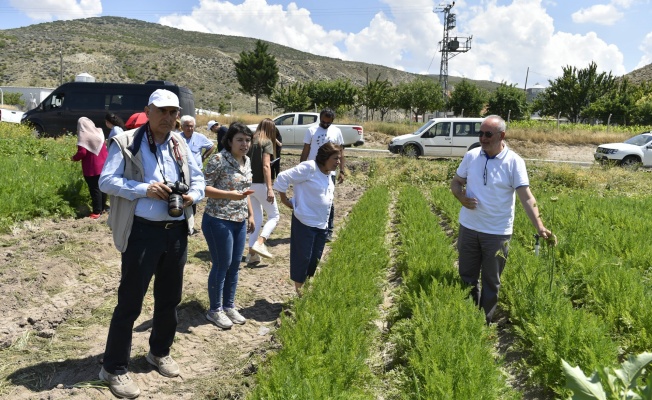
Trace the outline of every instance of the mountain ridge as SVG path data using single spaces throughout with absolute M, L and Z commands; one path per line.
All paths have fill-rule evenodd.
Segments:
M 197 108 L 217 109 L 220 103 L 237 111 L 251 113 L 255 108 L 254 98 L 240 92 L 233 63 L 242 51 L 253 51 L 257 39 L 234 36 L 188 31 L 139 20 L 120 17 L 95 17 L 90 18 L 42 23 L 19 28 L 0 30 L 0 84 L 14 86 L 55 87 L 59 86 L 62 58 L 64 82 L 74 80 L 75 75 L 85 72 L 95 77 L 96 81 L 109 82 L 143 83 L 149 80 L 166 80 L 193 90 Z M 301 51 L 267 41 L 269 53 L 276 57 L 279 70 L 279 82 L 286 84 L 316 80 L 346 79 L 360 86 L 380 75 L 380 79 L 387 79 L 393 84 L 410 81 L 420 76 L 415 74 L 379 65 L 331 58 Z M 650 80 L 652 76 L 652 64 L 631 73 L 633 81 Z M 495 82 L 471 80 L 477 85 L 491 91 L 500 84 Z M 264 97 L 259 104 L 263 113 L 273 105 Z M 463 78 L 448 76 L 449 84 L 453 85 Z M 433 79 L 438 79 L 438 75 L 428 75 Z

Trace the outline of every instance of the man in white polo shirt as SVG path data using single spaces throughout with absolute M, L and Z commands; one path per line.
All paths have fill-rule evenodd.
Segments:
M 344 159 L 343 137 L 340 129 L 332 124 L 335 118 L 335 112 L 329 108 L 325 108 L 320 113 L 320 120 L 319 125 L 311 126 L 306 133 L 304 137 L 304 146 L 300 158 L 300 162 L 314 160 L 320 147 L 325 143 L 330 142 L 339 145 L 341 149 L 340 170 L 337 182 L 342 183 L 344 179 L 345 171 L 345 157 Z M 326 241 L 329 242 L 333 239 L 334 215 L 334 204 L 330 211 Z M 336 172 L 332 171 L 331 176 L 334 184 L 335 180 Z
M 482 146 L 467 152 L 458 168 L 450 186 L 453 194 L 463 206 L 459 215 L 460 226 L 458 240 L 459 264 L 459 273 L 462 281 L 471 287 L 471 296 L 477 305 L 484 310 L 487 324 L 491 322 L 497 304 L 500 285 L 500 277 L 506 263 L 513 226 L 515 207 L 515 193 L 517 193 L 527 215 L 540 236 L 554 243 L 554 235 L 544 226 L 534 197 L 529 189 L 529 180 L 524 160 L 518 155 L 507 147 L 504 141 L 506 128 L 505 122 L 500 116 L 490 115 L 481 123 L 479 140 Z

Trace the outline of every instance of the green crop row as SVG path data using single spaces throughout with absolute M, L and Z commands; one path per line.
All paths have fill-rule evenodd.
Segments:
M 88 202 L 89 196 L 86 190 L 80 163 L 74 163 L 69 159 L 76 151 L 76 138 L 70 137 L 58 140 L 33 138 L 30 130 L 26 127 L 14 124 L 0 123 L 0 182 L 0 231 L 7 231 L 13 223 L 48 216 L 66 217 L 75 216 L 77 207 Z
M 570 183 L 565 169 L 534 168 L 530 179 L 534 189 L 539 188 L 538 206 L 545 223 L 558 237 L 559 245 L 555 248 L 542 246 L 539 258 L 534 255 L 534 231 L 521 206 L 517 204 L 516 220 L 501 292 L 501 307 L 509 312 L 516 333 L 521 339 L 519 343 L 528 355 L 523 364 L 535 381 L 560 395 L 564 394 L 564 376 L 560 367 L 562 358 L 589 371 L 615 364 L 624 353 L 637 353 L 650 348 L 652 325 L 652 297 L 649 280 L 652 263 L 646 255 L 652 251 L 647 235 L 649 225 L 646 211 L 652 204 L 644 195 L 626 196 L 619 191 L 611 193 L 594 184 L 578 171 Z M 451 225 L 455 225 L 460 206 L 445 187 L 436 187 L 432 190 L 437 212 L 452 219 Z
M 509 388 L 500 369 L 501 361 L 496 359 L 493 354 L 492 329 L 486 327 L 484 316 L 468 297 L 468 291 L 461 287 L 454 265 L 456 253 L 449 239 L 439 225 L 439 220 L 431 211 L 429 203 L 417 188 L 410 186 L 400 191 L 398 202 L 398 249 L 397 268 L 402 277 L 404 286 L 397 305 L 396 320 L 391 331 L 391 338 L 395 345 L 395 357 L 402 370 L 401 376 L 405 376 L 402 389 L 403 398 L 416 399 L 503 399 L 518 398 L 518 394 Z
M 277 335 L 282 347 L 280 351 L 272 356 L 257 375 L 258 384 L 249 398 L 257 399 L 374 399 L 373 390 L 375 377 L 368 364 L 372 345 L 380 334 L 373 322 L 378 316 L 378 307 L 382 300 L 382 287 L 389 259 L 388 252 L 384 243 L 387 226 L 389 193 L 386 187 L 377 187 L 368 190 L 358 202 L 349 216 L 346 225 L 338 234 L 338 240 L 334 242 L 327 259 L 321 264 L 319 273 L 309 282 L 302 298 L 295 301 L 294 317 L 283 316 Z

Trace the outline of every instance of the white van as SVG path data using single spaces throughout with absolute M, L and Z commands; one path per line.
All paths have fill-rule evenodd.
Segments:
M 484 118 L 434 118 L 424 124 L 416 132 L 395 137 L 388 146 L 390 152 L 412 157 L 424 156 L 447 157 L 462 157 L 467 151 L 479 146 L 479 136 L 480 126 Z

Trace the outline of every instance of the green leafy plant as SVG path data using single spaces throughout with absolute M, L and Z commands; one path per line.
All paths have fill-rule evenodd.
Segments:
M 562 365 L 567 381 L 566 387 L 574 392 L 570 399 L 574 400 L 595 399 L 602 400 L 633 399 L 652 399 L 652 376 L 648 376 L 644 385 L 640 384 L 641 379 L 646 372 L 645 368 L 652 360 L 652 353 L 645 352 L 636 356 L 630 355 L 627 360 L 622 363 L 620 369 L 605 368 L 601 371 L 595 371 L 588 378 L 578 366 L 573 368 L 562 358 Z

